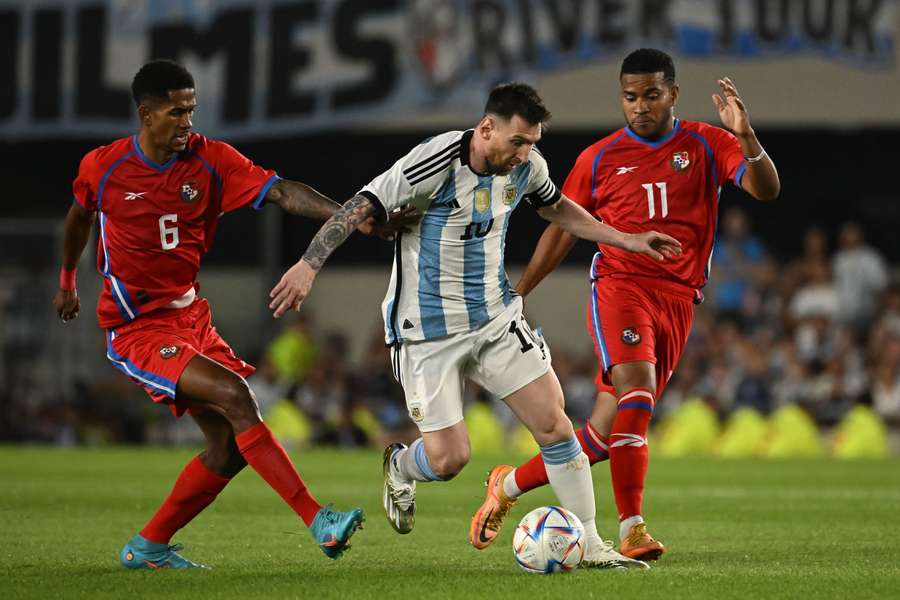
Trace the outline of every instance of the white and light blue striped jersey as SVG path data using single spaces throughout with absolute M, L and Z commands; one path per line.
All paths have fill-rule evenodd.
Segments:
M 537 150 L 530 152 L 528 161 L 516 167 L 507 175 L 486 176 L 473 172 L 468 163 L 469 147 L 474 131 L 445 132 L 422 143 L 363 188 L 360 193 L 383 206 L 387 213 L 411 203 L 424 215 L 417 226 L 397 237 L 391 280 L 382 307 L 388 344 L 433 339 L 477 328 L 501 312 L 513 299 L 504 264 L 505 242 L 510 215 L 523 198 L 536 207 L 551 205 L 560 198 L 560 193 L 549 177 L 547 163 Z

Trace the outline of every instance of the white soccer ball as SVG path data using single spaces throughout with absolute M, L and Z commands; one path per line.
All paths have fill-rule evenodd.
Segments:
M 555 506 L 548 506 L 535 509 L 523 517 L 516 530 L 513 539 L 513 549 L 515 558 L 520 567 L 527 572 L 545 574 L 572 570 L 582 561 L 584 553 L 584 528 L 578 517 L 566 509 Z

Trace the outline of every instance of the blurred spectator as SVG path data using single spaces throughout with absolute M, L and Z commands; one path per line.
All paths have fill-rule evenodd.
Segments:
M 871 371 L 871 396 L 872 406 L 876 413 L 894 425 L 900 425 L 900 328 L 891 327 L 882 334 L 880 347 L 873 357 L 873 365 Z
M 876 312 L 880 295 L 888 284 L 888 271 L 884 260 L 876 250 L 865 244 L 863 231 L 857 223 L 847 222 L 841 228 L 839 238 L 839 248 L 833 259 L 834 277 L 838 300 L 838 319 L 860 331 L 870 324 Z
M 837 312 L 838 302 L 837 294 L 826 262 L 808 264 L 807 282 L 796 293 L 790 303 L 789 316 L 793 322 L 794 340 L 801 359 L 807 363 L 824 360 L 825 339 L 829 331 L 828 325 Z
M 751 290 L 757 275 L 756 271 L 766 254 L 765 248 L 761 241 L 750 232 L 746 214 L 741 208 L 732 206 L 724 212 L 719 238 L 713 253 L 715 304 L 720 314 L 739 318 L 740 309 L 744 304 L 746 294 Z
M 271 363 L 274 368 L 279 381 L 289 384 L 294 384 L 302 381 L 307 372 L 316 362 L 318 354 L 318 350 L 311 331 L 309 311 L 305 311 L 294 315 L 294 319 L 284 331 L 274 339 L 269 347 L 266 357 Z

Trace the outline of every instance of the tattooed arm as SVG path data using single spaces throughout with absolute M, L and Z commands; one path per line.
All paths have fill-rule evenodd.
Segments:
M 265 197 L 266 202 L 276 204 L 289 213 L 310 218 L 321 221 L 325 221 L 337 213 L 342 207 L 338 204 L 306 184 L 285 179 L 280 179 L 271 186 Z
M 279 282 L 270 293 L 271 302 L 269 306 L 276 319 L 290 309 L 298 310 L 309 293 L 316 275 L 332 252 L 345 241 L 354 230 L 376 213 L 376 207 L 370 199 L 361 195 L 357 195 L 342 206 L 320 229 L 312 241 L 301 259 L 285 273 Z

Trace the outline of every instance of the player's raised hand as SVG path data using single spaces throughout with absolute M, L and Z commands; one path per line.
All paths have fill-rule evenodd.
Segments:
M 752 130 L 750 125 L 748 112 L 745 105 L 741 99 L 733 82 L 727 76 L 717 81 L 722 91 L 724 98 L 717 94 L 712 94 L 712 100 L 719 113 L 720 119 L 724 126 L 738 136 L 749 134 Z
M 421 219 L 422 215 L 413 205 L 408 205 L 392 213 L 387 223 L 380 223 L 374 217 L 368 219 L 362 223 L 358 228 L 361 232 L 367 235 L 373 235 L 385 240 L 393 240 L 397 233 L 405 233 L 410 231 L 410 227 L 415 226 Z
M 303 260 L 300 260 L 285 273 L 279 282 L 270 292 L 271 301 L 269 307 L 273 312 L 273 317 L 278 318 L 291 309 L 298 310 L 310 291 L 317 272 Z
M 625 249 L 637 253 L 645 254 L 659 261 L 663 261 L 667 258 L 672 258 L 682 253 L 682 247 L 680 242 L 674 238 L 665 234 L 654 231 L 649 231 L 640 233 L 627 235 Z
M 60 319 L 64 322 L 66 322 L 77 317 L 80 311 L 80 301 L 77 295 L 77 291 L 74 289 L 69 290 L 59 289 L 56 294 L 53 300 L 53 304 Z

